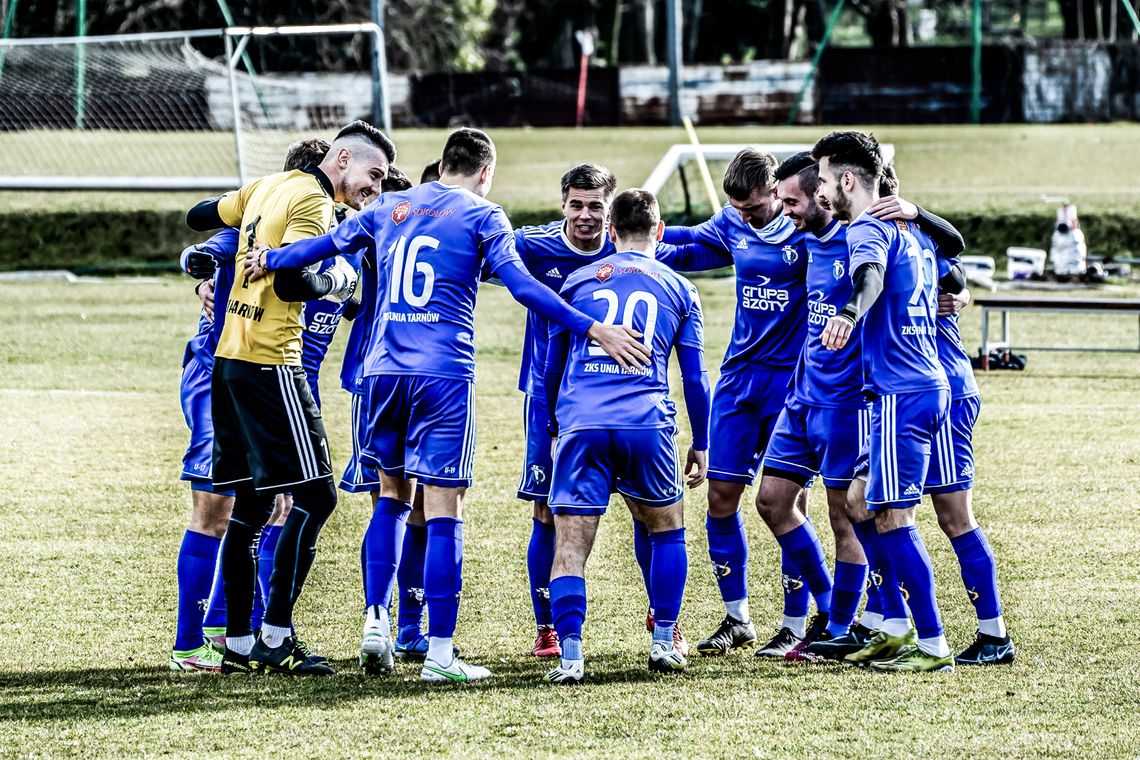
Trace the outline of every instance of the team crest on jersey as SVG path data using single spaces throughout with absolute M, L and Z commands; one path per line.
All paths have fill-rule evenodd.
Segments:
M 782 258 L 786 264 L 791 265 L 795 263 L 798 259 L 798 252 L 795 247 L 789 245 L 782 248 Z
M 598 281 L 603 283 L 611 277 L 614 271 L 614 267 L 612 263 L 607 262 L 598 267 L 594 276 Z
M 394 207 L 391 215 L 392 221 L 396 224 L 400 224 L 407 218 L 410 213 L 411 207 L 409 202 L 405 200 L 401 202 Z
M 841 280 L 845 273 L 845 267 L 843 261 L 839 260 L 833 261 L 833 277 L 837 280 Z

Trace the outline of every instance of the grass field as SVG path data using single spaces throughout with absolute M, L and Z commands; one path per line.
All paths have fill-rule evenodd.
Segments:
M 1006 615 L 1021 652 L 1012 667 L 900 678 L 838 667 L 783 665 L 746 656 L 694 661 L 684 677 L 663 679 L 645 673 L 644 593 L 632 554 L 628 516 L 615 507 L 605 519 L 588 575 L 591 603 L 586 632 L 588 686 L 574 690 L 543 686 L 541 664 L 527 655 L 533 634 L 524 568 L 530 510 L 513 499 L 522 446 L 516 377 L 523 312 L 496 288 L 483 292 L 477 314 L 479 356 L 477 482 L 468 499 L 465 590 L 457 642 L 472 659 L 495 670 L 494 680 L 469 688 L 424 688 L 408 666 L 387 679 L 365 678 L 353 668 L 361 621 L 358 546 L 368 512 L 366 499 L 346 495 L 327 527 L 297 619 L 306 637 L 342 669 L 339 675 L 320 681 L 180 675 L 164 670 L 174 628 L 175 557 L 188 514 L 189 491 L 177 478 L 186 435 L 178 404 L 179 359 L 197 315 L 188 279 L 0 284 L 0 513 L 5 519 L 0 541 L 0 755 L 386 756 L 977 757 L 1136 757 L 1140 708 L 1140 533 L 1139 356 L 1032 353 L 1027 371 L 980 377 L 985 403 L 976 438 L 979 477 L 976 507 L 998 556 Z M 691 573 L 681 620 L 691 639 L 709 631 L 722 616 L 706 553 L 703 487 L 687 503 Z M 950 642 L 959 649 L 973 638 L 973 618 L 949 547 L 925 507 L 919 521 L 934 562 Z M 1135 345 L 1136 323 L 1125 319 L 1052 316 L 1017 321 L 1015 335 L 1024 339 Z M 774 542 L 748 507 L 753 615 L 764 629 L 779 613 L 778 562 Z M 335 467 L 343 466 L 348 448 L 348 405 L 334 382 L 344 335 L 335 343 L 323 382 Z M 730 280 L 701 280 L 713 364 L 723 350 L 733 310 Z M 963 319 L 967 345 L 976 345 L 979 316 L 971 309 Z
M 1140 183 L 1135 169 L 1140 163 L 1140 124 L 1103 125 L 897 126 L 870 127 L 881 141 L 894 143 L 904 191 L 915 201 L 951 214 L 981 211 L 1042 211 L 1041 194 L 1067 194 L 1083 212 L 1133 212 Z M 670 144 L 688 142 L 682 129 L 626 128 L 620 129 L 491 129 L 499 149 L 499 168 L 492 197 L 511 211 L 536 211 L 557 208 L 557 178 L 576 161 L 593 160 L 614 170 L 622 187 L 642 184 Z M 110 132 L 75 133 L 27 132 L 0 134 L 0 154 L 5 155 L 5 173 L 81 174 L 94 170 L 111 174 L 126 173 L 133 162 L 144 173 L 211 175 L 233 173 L 233 140 L 228 134 L 163 133 L 146 137 Z M 185 208 L 203 194 L 8 193 L 0 193 L 0 213 L 17 210 L 96 208 Z M 830 127 L 701 127 L 700 138 L 707 143 L 815 143 Z M 438 156 L 447 132 L 441 130 L 397 130 L 393 135 L 400 149 L 399 165 L 417 174 L 424 164 Z

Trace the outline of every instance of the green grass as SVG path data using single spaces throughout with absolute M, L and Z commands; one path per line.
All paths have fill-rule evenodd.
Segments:
M 662 680 L 645 673 L 644 592 L 632 555 L 628 516 L 617 506 L 605 518 L 589 570 L 590 611 L 586 632 L 588 686 L 574 690 L 541 686 L 542 664 L 527 656 L 533 631 L 524 569 L 530 510 L 513 498 L 522 449 L 520 396 L 514 388 L 523 313 L 500 289 L 484 289 L 477 313 L 479 358 L 477 482 L 468 500 L 464 595 L 457 641 L 473 660 L 491 666 L 497 678 L 472 688 L 425 688 L 408 666 L 386 679 L 361 677 L 352 667 L 361 623 L 358 547 L 369 509 L 363 497 L 345 496 L 322 536 L 317 562 L 297 614 L 303 633 L 343 671 L 321 681 L 176 675 L 163 669 L 174 629 L 175 557 L 188 514 L 189 491 L 177 478 L 186 435 L 178 404 L 179 359 L 197 315 L 187 279 L 0 285 L 0 508 L 5 528 L 0 537 L 0 755 L 392 756 L 952 757 L 1118 757 L 1135 755 L 1140 697 L 1138 505 L 1140 449 L 1137 355 L 1031 354 L 1028 371 L 980 377 L 985 406 L 976 435 L 979 478 L 976 507 L 997 553 L 1006 615 L 1021 652 L 1014 667 L 899 678 L 835 667 L 785 666 L 742 656 L 694 662 L 686 676 Z M 703 487 L 687 501 L 691 571 L 681 620 L 691 639 L 711 630 L 722 614 L 706 557 Z M 1034 341 L 1095 339 L 1134 346 L 1136 321 L 1121 318 L 1044 315 L 1015 321 L 1015 338 Z M 973 618 L 950 550 L 925 507 L 919 523 L 932 554 L 949 638 L 957 649 L 973 636 Z M 779 615 L 778 560 L 774 542 L 748 506 L 753 616 L 764 629 Z M 330 354 L 324 392 L 334 463 L 343 467 L 348 449 L 348 404 L 334 383 L 344 335 Z M 701 281 L 714 365 L 729 331 L 733 297 L 731 281 Z M 970 346 L 978 339 L 978 310 L 969 310 L 962 329 Z M 818 489 L 812 507 L 823 515 Z
M 882 126 L 870 128 L 881 141 L 894 143 L 905 195 L 945 213 L 1041 211 L 1040 194 L 1067 194 L 1083 212 L 1133 213 L 1140 182 L 1133 168 L 1140 162 L 1140 124 L 1043 126 Z M 670 144 L 688 142 L 682 129 L 623 128 L 619 129 L 492 129 L 499 149 L 499 166 L 492 197 L 511 211 L 539 211 L 558 208 L 557 178 L 578 159 L 605 164 L 616 173 L 622 187 L 642 184 Z M 222 174 L 233 173 L 233 137 L 224 134 L 166 133 L 145 137 L 109 132 L 84 133 L 0 133 L 0 150 L 9 173 L 79 173 L 96 168 L 110 174 L 126 174 L 130 165 L 171 167 L 162 173 Z M 51 209 L 184 209 L 202 193 L 0 193 L 0 211 Z M 812 143 L 831 129 L 826 127 L 701 127 L 700 138 L 707 143 Z M 393 134 L 400 151 L 399 164 L 417 176 L 423 165 L 438 157 L 446 134 L 443 130 L 398 130 Z

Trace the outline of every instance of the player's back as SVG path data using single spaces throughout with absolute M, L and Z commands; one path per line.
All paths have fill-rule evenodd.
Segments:
M 510 224 L 500 207 L 463 188 L 432 182 L 402 192 L 386 194 L 376 208 L 357 216 L 374 237 L 378 270 L 387 272 L 376 291 L 378 328 L 372 336 L 364 375 L 413 374 L 466 379 L 474 378 L 474 310 L 483 257 L 488 257 L 491 272 L 508 261 L 517 261 Z
M 864 380 L 870 390 L 880 395 L 918 391 L 948 387 L 945 374 L 939 361 L 935 342 L 937 301 L 936 264 L 934 250 L 921 248 L 913 232 L 918 228 L 905 221 L 885 222 L 864 213 L 849 225 L 848 240 L 851 256 L 850 268 L 853 274 L 863 263 L 880 263 L 884 268 L 884 290 L 865 315 L 862 335 Z
M 604 324 L 621 324 L 641 332 L 652 353 L 650 365 L 642 370 L 625 371 L 585 336 L 572 335 L 565 370 L 559 392 L 557 415 L 562 433 L 585 429 L 659 428 L 671 426 L 676 412 L 668 396 L 668 360 L 674 346 L 703 347 L 703 320 L 696 288 L 687 280 L 645 253 L 620 252 L 580 269 L 568 279 L 561 294 L 574 307 Z
M 968 398 L 980 394 L 974 374 L 971 360 L 964 347 L 960 332 L 959 319 L 957 313 L 936 317 L 936 347 L 939 359 L 946 374 L 950 389 L 952 399 Z M 957 264 L 957 260 L 938 256 L 936 260 L 936 274 L 939 281 Z M 922 229 L 911 229 L 922 248 L 937 252 L 937 246 Z

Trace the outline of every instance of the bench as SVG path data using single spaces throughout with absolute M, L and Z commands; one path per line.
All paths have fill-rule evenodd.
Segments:
M 1114 313 L 1140 316 L 1140 298 L 1054 298 L 1034 296 L 1016 296 L 984 294 L 975 298 L 973 302 L 982 308 L 981 333 L 981 351 L 983 368 L 988 370 L 990 351 L 996 349 L 1012 350 L 1010 314 L 1016 312 Z M 1140 352 L 1140 335 L 1138 335 L 1136 348 L 1115 348 L 1084 346 L 1032 346 L 1018 345 L 1018 349 L 1046 351 Z M 989 337 L 989 317 L 991 312 L 1001 312 L 1002 336 L 1000 342 L 992 342 Z

